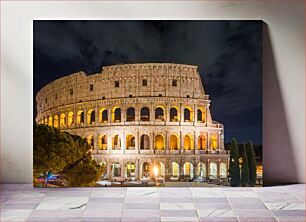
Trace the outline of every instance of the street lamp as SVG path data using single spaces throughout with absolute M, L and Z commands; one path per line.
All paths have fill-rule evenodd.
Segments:
M 153 172 L 155 177 L 156 183 L 156 187 L 157 185 L 157 181 L 158 171 L 158 167 L 156 166 L 153 167 Z

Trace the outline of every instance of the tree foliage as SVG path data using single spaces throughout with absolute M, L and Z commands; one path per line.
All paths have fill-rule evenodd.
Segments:
M 249 183 L 248 181 L 249 186 L 254 186 L 256 185 L 256 181 L 257 173 L 256 174 L 257 163 L 255 157 L 253 145 L 252 141 L 248 141 L 250 142 L 246 145 L 246 155 L 248 160 L 249 170 Z
M 99 165 L 95 163 L 95 159 L 93 161 L 89 155 L 84 158 L 80 160 L 73 165 L 64 169 L 63 173 L 64 177 L 64 178 L 69 186 L 93 186 L 100 178 L 103 170 L 101 166 L 100 168 Z
M 240 177 L 239 160 L 239 156 L 237 140 L 234 138 L 233 137 L 232 142 L 230 148 L 230 164 L 229 168 L 230 180 L 230 186 L 232 186 L 236 187 L 240 185 Z
M 241 154 L 242 160 L 243 164 L 242 162 L 241 173 L 241 180 L 240 182 L 242 187 L 248 186 L 249 182 L 249 168 L 248 157 L 247 159 L 245 144 L 243 144 L 243 146 L 241 148 Z
M 62 132 L 55 128 L 42 124 L 38 125 L 34 124 L 34 134 L 33 165 L 33 171 L 34 177 L 37 177 L 48 172 L 50 172 L 58 174 L 65 178 L 69 186 L 82 186 L 91 184 L 99 179 L 102 173 L 99 165 L 93 160 L 88 152 L 91 149 L 86 140 L 78 136 L 70 134 L 66 132 Z M 79 177 L 79 179 L 75 178 L 70 177 Z

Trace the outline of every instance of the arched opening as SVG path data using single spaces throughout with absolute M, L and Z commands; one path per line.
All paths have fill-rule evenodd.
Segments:
M 126 121 L 128 122 L 135 121 L 135 109 L 132 107 L 131 107 L 127 109 L 126 114 Z
M 121 122 L 121 109 L 117 107 L 114 107 L 112 111 L 112 121 L 115 122 Z
M 178 139 L 176 135 L 171 135 L 170 138 L 170 150 L 178 150 Z
M 155 110 L 155 120 L 158 121 L 164 121 L 164 109 L 161 107 L 157 107 Z
M 193 141 L 191 136 L 189 135 L 185 135 L 184 140 L 184 149 L 187 150 L 192 150 L 193 148 Z
M 204 163 L 200 162 L 199 164 L 198 162 L 197 171 L 197 175 L 198 177 L 202 177 L 205 178 L 206 176 L 206 165 Z
M 84 123 L 84 112 L 81 110 L 77 112 L 77 124 L 79 125 L 83 125 Z
M 164 138 L 162 135 L 157 135 L 155 138 L 155 149 L 158 150 L 163 150 L 165 149 Z
M 94 150 L 94 139 L 93 135 L 89 135 L 87 138 L 87 141 L 88 143 L 92 150 L 93 148 Z
M 146 162 L 145 161 L 142 165 L 142 176 L 145 177 L 150 177 L 150 173 L 151 169 L 150 168 L 150 164 Z
M 106 173 L 107 175 L 107 166 L 106 162 L 101 162 L 100 165 L 102 170 L 102 174 L 104 177 Z
M 107 136 L 105 135 L 102 136 L 101 134 L 99 137 L 99 148 L 102 150 L 107 150 Z
M 164 163 L 160 162 L 159 163 L 159 168 L 158 166 L 159 170 L 158 175 L 159 177 L 163 177 L 164 179 L 165 175 L 165 167 Z
M 59 118 L 58 120 L 58 115 L 55 115 L 54 118 L 54 123 L 53 123 L 55 128 L 58 128 L 58 122 Z
M 141 119 L 140 117 L 141 121 L 150 121 L 150 112 L 149 108 L 145 107 L 141 108 Z
M 68 127 L 75 125 L 74 124 L 74 117 L 73 112 L 69 112 L 68 115 L 68 120 L 67 124 L 68 122 Z
M 90 124 L 91 125 L 95 123 L 95 111 L 92 109 L 90 109 L 87 114 L 87 124 Z
M 214 179 L 217 178 L 217 163 L 211 162 L 210 165 L 210 178 Z
M 112 139 L 112 150 L 120 150 L 121 148 L 121 143 L 119 135 L 115 135 Z
M 210 147 L 212 150 L 216 150 L 218 145 L 217 141 L 217 137 L 214 135 L 213 134 L 210 138 Z
M 63 113 L 61 114 L 60 115 L 60 127 L 62 127 L 66 126 L 66 117 L 64 113 Z
M 150 145 L 149 136 L 145 134 L 141 136 L 140 147 L 141 150 L 148 150 L 150 149 Z
M 193 164 L 189 163 L 191 162 L 186 162 L 184 165 L 184 176 L 191 176 L 189 177 L 193 178 Z
M 105 123 L 108 122 L 108 113 L 107 109 L 103 108 L 101 110 L 100 108 L 99 115 L 99 120 L 101 123 Z
M 190 107 L 186 107 L 184 110 L 184 122 L 191 122 L 192 120 L 192 109 Z
M 170 110 L 170 122 L 178 122 L 179 120 L 178 113 L 178 109 L 176 107 L 172 107 Z
M 197 111 L 197 121 L 201 123 L 204 123 L 205 121 L 205 113 L 203 108 L 199 108 Z
M 172 177 L 179 177 L 179 164 L 175 162 L 172 162 L 171 166 L 172 164 Z
M 206 137 L 204 135 L 200 135 L 198 138 L 198 142 L 197 146 L 198 150 L 205 150 L 206 148 Z
M 129 177 L 135 177 L 135 163 L 133 162 L 128 162 L 126 165 L 126 176 Z
M 118 163 L 113 163 L 111 168 L 112 170 L 112 177 L 121 177 L 121 165 Z
M 220 178 L 227 178 L 227 170 L 226 163 L 222 162 L 220 164 Z
M 53 121 L 52 116 L 49 116 L 48 121 L 48 126 L 52 126 L 53 125 Z
M 48 118 L 46 117 L 44 117 L 44 124 L 47 125 L 48 123 Z
M 135 149 L 135 137 L 132 135 L 127 135 L 126 138 L 126 148 L 127 150 L 134 149 Z

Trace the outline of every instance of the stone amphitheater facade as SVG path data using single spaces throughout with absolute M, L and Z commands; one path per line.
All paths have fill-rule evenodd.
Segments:
M 224 148 L 224 128 L 222 124 L 212 120 L 210 109 L 210 98 L 205 93 L 197 67 L 192 65 L 161 63 L 147 63 L 143 64 L 127 64 L 107 66 L 103 68 L 101 73 L 87 75 L 83 72 L 74 73 L 56 80 L 43 87 L 36 95 L 37 109 L 36 122 L 56 127 L 63 131 L 85 137 L 92 148 L 91 152 L 93 158 L 106 167 L 105 176 L 109 178 L 118 177 L 132 178 L 137 180 L 146 177 L 153 177 L 153 171 L 166 180 L 193 179 L 197 177 L 207 178 L 226 178 L 228 174 L 229 160 L 229 153 Z

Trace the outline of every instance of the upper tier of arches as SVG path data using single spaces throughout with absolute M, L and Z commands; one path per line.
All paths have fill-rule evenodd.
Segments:
M 209 97 L 205 93 L 199 73 L 196 66 L 180 64 L 156 63 L 148 63 L 144 64 L 130 64 L 109 66 L 103 68 L 102 72 L 90 75 L 83 72 L 74 73 L 56 80 L 48 84 L 39 91 L 36 96 L 37 110 L 38 114 L 50 109 L 61 106 L 71 104 L 75 104 L 83 102 L 121 98 L 163 97 L 184 98 L 191 98 L 209 100 Z
M 166 122 L 176 124 L 182 123 L 187 124 L 191 124 L 196 123 L 204 125 L 208 123 L 208 108 L 204 106 L 197 107 L 193 107 L 189 105 L 184 106 L 174 105 L 166 107 L 159 105 L 155 106 L 153 109 L 145 105 L 139 108 L 136 108 L 132 106 L 121 107 L 119 104 L 118 106 L 108 107 L 93 108 L 69 110 L 65 112 L 58 112 L 42 115 L 37 119 L 37 123 L 44 124 L 58 128 L 93 126 L 99 124 L 110 124 L 131 123 L 140 122 L 144 123 L 152 121 L 158 125 Z M 222 127 L 222 124 L 216 124 L 216 127 Z

